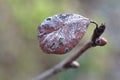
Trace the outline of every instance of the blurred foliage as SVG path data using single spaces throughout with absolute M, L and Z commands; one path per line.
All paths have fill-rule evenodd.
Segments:
M 108 45 L 103 47 L 96 47 L 89 50 L 78 59 L 81 65 L 80 68 L 76 69 L 71 69 L 56 75 L 50 78 L 49 80 L 119 80 L 120 78 L 120 53 L 119 44 L 120 36 L 119 38 L 120 30 L 119 26 L 120 24 L 120 9 L 119 0 L 0 0 L 0 80 L 29 80 L 33 77 L 52 67 L 58 63 L 69 55 L 73 53 L 79 49 L 81 45 L 89 39 L 92 32 L 95 27 L 93 24 L 90 25 L 85 36 L 79 44 L 70 53 L 63 55 L 51 55 L 45 54 L 40 50 L 37 37 L 37 28 L 43 20 L 49 16 L 62 13 L 75 13 L 80 14 L 94 20 L 100 24 L 103 22 L 105 22 L 107 26 L 106 32 L 102 35 L 108 39 Z

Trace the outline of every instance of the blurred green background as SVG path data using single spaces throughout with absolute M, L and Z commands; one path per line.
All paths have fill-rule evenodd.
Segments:
M 34 77 L 57 64 L 58 63 L 62 60 L 69 55 L 73 53 L 80 48 L 81 45 L 90 38 L 90 35 L 95 27 L 95 26 L 91 24 L 85 36 L 76 48 L 69 53 L 64 55 L 52 55 L 44 54 L 39 47 L 37 35 L 37 28 L 40 23 L 46 18 L 53 15 L 63 13 L 73 13 L 80 14 L 93 20 L 94 20 L 100 24 L 100 23 L 105 22 L 107 26 L 106 32 L 102 35 L 109 41 L 107 45 L 103 47 L 96 47 L 89 50 L 78 59 L 81 65 L 80 68 L 76 69 L 70 69 L 66 71 L 60 73 L 49 78 L 48 80 L 119 80 L 120 78 L 120 46 L 119 48 L 120 40 L 120 7 L 120 0 L 0 0 L 0 80 L 30 80 Z

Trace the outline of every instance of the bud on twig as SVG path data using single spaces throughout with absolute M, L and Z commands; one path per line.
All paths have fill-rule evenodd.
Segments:
M 70 65 L 70 67 L 75 68 L 81 67 L 80 66 L 80 65 L 77 61 L 73 61 Z
M 87 50 L 92 47 L 99 46 L 103 46 L 107 44 L 107 40 L 103 38 L 100 37 L 104 31 L 106 27 L 105 24 L 101 24 L 99 27 L 97 23 L 82 16 L 74 14 L 59 14 L 61 15 L 56 15 L 52 17 L 45 20 L 38 28 L 38 35 L 40 46 L 42 50 L 48 53 L 57 54 L 63 54 L 73 49 L 78 43 L 81 40 L 85 33 L 89 24 L 92 23 L 93 23 L 97 26 L 96 27 L 93 32 L 92 39 L 91 39 L 79 49 L 79 51 L 72 54 L 58 64 L 54 67 L 39 75 L 32 80 L 45 80 L 45 79 L 66 69 L 73 68 L 77 68 L 81 65 L 76 61 L 74 61 L 78 58 Z
M 101 37 L 97 39 L 96 39 L 95 43 L 97 44 L 95 45 L 103 46 L 107 44 L 107 40 L 105 38 L 101 38 Z

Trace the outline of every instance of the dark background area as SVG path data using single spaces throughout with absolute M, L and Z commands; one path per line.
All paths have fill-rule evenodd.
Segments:
M 96 47 L 89 50 L 78 59 L 81 65 L 80 68 L 76 69 L 71 69 L 64 72 L 62 72 L 48 79 L 49 80 L 119 80 L 120 78 L 120 49 L 119 45 L 120 37 L 120 4 L 120 0 L 0 0 L 0 80 L 31 80 L 33 76 L 34 77 L 57 64 L 58 63 L 69 55 L 73 53 L 80 48 L 81 45 L 90 38 L 90 33 L 91 35 L 95 26 L 91 24 L 85 35 L 85 36 L 79 44 L 70 53 L 63 55 L 52 55 L 44 54 L 39 47 L 37 35 L 37 28 L 40 23 L 46 18 L 53 15 L 63 13 L 74 13 L 82 15 L 93 20 L 94 20 L 100 24 L 105 21 L 107 28 L 103 36 L 104 37 L 108 40 L 108 44 L 106 46 L 102 47 Z

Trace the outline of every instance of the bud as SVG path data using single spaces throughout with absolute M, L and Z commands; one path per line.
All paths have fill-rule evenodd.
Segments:
M 78 68 L 80 65 L 77 61 L 73 61 L 70 65 L 70 67 L 74 68 Z
M 103 46 L 107 44 L 107 40 L 105 38 L 101 38 L 101 37 L 97 39 L 96 39 L 95 43 L 100 46 Z

